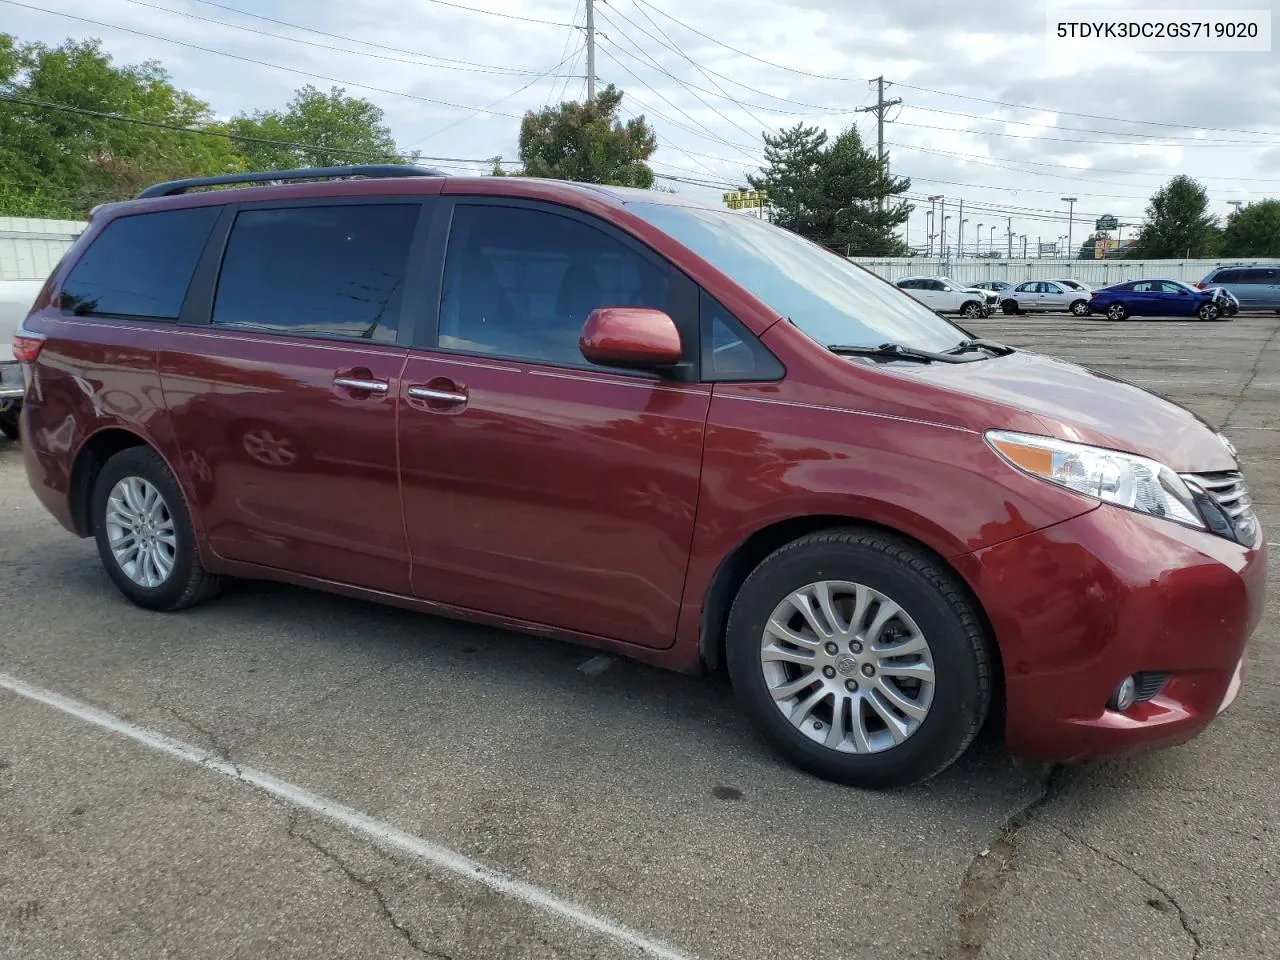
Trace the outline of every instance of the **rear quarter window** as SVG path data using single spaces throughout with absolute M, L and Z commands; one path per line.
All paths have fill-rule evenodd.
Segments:
M 221 209 L 215 206 L 121 216 L 108 224 L 71 269 L 61 289 L 60 306 L 63 311 L 79 315 L 101 315 L 156 320 L 177 320 L 198 259 Z

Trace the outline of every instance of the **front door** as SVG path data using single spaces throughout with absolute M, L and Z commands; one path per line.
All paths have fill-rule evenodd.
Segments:
M 409 566 L 396 471 L 396 406 L 407 348 L 398 342 L 407 262 L 422 208 L 421 202 L 370 202 L 358 204 L 298 205 L 271 208 L 246 206 L 232 223 L 205 326 L 180 326 L 160 359 L 162 381 L 185 471 L 210 548 L 222 557 L 383 591 L 409 594 Z
M 410 353 L 401 388 L 400 457 L 405 515 L 413 566 L 413 591 L 425 599 L 541 625 L 655 647 L 672 644 L 684 584 L 700 480 L 700 461 L 711 386 L 594 367 L 580 353 L 577 337 L 588 314 L 599 306 L 651 306 L 669 311 L 680 328 L 690 360 L 696 356 L 696 298 L 677 294 L 689 282 L 649 252 L 595 219 L 550 205 L 459 201 L 451 216 L 436 341 Z

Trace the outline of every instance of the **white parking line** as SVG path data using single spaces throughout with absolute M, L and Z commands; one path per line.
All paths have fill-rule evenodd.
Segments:
M 240 766 L 200 748 L 137 725 L 57 693 L 39 688 L 8 674 L 0 673 L 0 688 L 55 709 L 93 725 L 124 736 L 148 748 L 248 784 L 294 806 L 309 811 L 363 835 L 382 846 L 412 856 L 437 869 L 447 871 L 508 896 L 576 926 L 603 935 L 642 954 L 669 960 L 692 960 L 674 948 L 593 913 L 530 884 L 511 878 L 449 849 L 427 841 L 326 798 L 252 768 Z

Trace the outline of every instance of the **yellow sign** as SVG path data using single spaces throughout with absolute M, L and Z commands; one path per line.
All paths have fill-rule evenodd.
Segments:
M 763 191 L 739 191 L 723 193 L 722 198 L 727 207 L 734 210 L 763 208 L 767 203 L 767 194 Z

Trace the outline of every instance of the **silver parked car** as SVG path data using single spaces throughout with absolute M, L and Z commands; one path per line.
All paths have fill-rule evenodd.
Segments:
M 1088 316 L 1090 309 L 1090 292 L 1073 289 L 1058 281 L 1041 280 L 1023 282 L 1000 294 L 1003 313 L 1011 315 L 1032 312 L 1069 312 L 1078 317 Z

